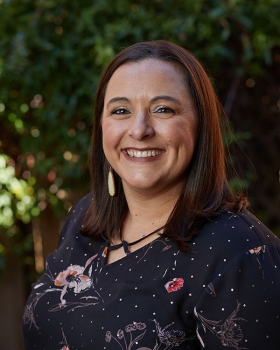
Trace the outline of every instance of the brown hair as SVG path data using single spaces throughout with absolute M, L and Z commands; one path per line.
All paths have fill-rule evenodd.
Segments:
M 209 78 L 202 66 L 190 52 L 170 42 L 161 40 L 159 41 L 143 42 L 135 44 L 121 51 L 110 63 L 103 74 L 96 92 L 90 166 L 94 198 L 84 218 L 84 223 L 81 233 L 96 239 L 104 239 L 109 240 L 119 232 L 123 217 L 127 209 L 127 205 L 120 177 L 114 172 L 117 194 L 114 198 L 108 195 L 107 180 L 109 165 L 105 157 L 102 146 L 102 132 L 101 123 L 106 87 L 114 72 L 122 65 L 129 62 L 135 62 L 150 58 L 171 62 L 179 67 L 185 76 L 185 80 L 195 104 L 199 121 L 199 126 L 196 149 L 191 163 L 188 167 L 183 190 L 166 224 L 163 234 L 178 243 L 179 249 L 187 252 L 189 239 L 211 218 L 227 210 L 237 212 L 246 208 L 248 204 L 246 198 L 242 195 L 234 195 L 229 187 L 226 175 L 225 156 L 225 150 L 223 144 L 221 130 L 221 123 L 225 116 Z

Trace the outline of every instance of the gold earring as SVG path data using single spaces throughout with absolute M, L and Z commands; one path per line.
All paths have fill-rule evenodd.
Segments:
M 115 196 L 116 192 L 115 183 L 113 172 L 111 166 L 110 166 L 108 174 L 108 189 L 110 196 Z

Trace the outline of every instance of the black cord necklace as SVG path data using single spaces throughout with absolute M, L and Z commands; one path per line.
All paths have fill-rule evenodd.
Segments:
M 108 250 L 110 251 L 112 250 L 116 250 L 122 247 L 124 248 L 124 251 L 126 255 L 130 253 L 128 247 L 136 244 L 140 242 L 146 238 L 158 232 L 164 228 L 165 226 L 165 225 L 148 234 L 137 240 L 130 243 L 126 242 L 128 241 L 123 240 L 121 235 L 120 233 L 120 237 L 121 243 L 120 243 L 116 245 L 108 246 Z

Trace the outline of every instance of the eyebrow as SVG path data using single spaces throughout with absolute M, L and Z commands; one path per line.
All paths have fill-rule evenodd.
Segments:
M 178 104 L 180 104 L 180 103 L 176 98 L 166 95 L 160 95 L 151 99 L 152 104 L 153 103 L 156 102 L 160 100 L 166 100 L 174 102 Z M 108 108 L 109 105 L 115 102 L 130 102 L 130 100 L 128 98 L 124 97 L 115 97 L 110 100 L 109 101 L 106 106 Z
M 115 102 L 129 102 L 129 99 L 125 97 L 115 97 L 110 100 L 109 101 L 106 106 L 108 108 L 109 105 Z
M 180 103 L 176 98 L 166 95 L 159 95 L 161 96 L 157 96 L 151 99 L 151 102 L 157 102 L 159 100 L 166 100 L 174 102 L 178 104 L 180 104 Z

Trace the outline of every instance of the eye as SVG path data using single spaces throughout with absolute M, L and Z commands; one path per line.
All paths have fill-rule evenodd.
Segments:
M 111 114 L 115 114 L 120 115 L 129 114 L 130 112 L 127 108 L 121 107 L 117 107 L 119 108 L 115 108 L 111 113 Z
M 162 113 L 166 114 L 166 113 L 170 114 L 171 112 L 173 115 L 174 111 L 174 110 L 168 107 L 162 106 L 157 107 L 153 112 L 156 113 Z

